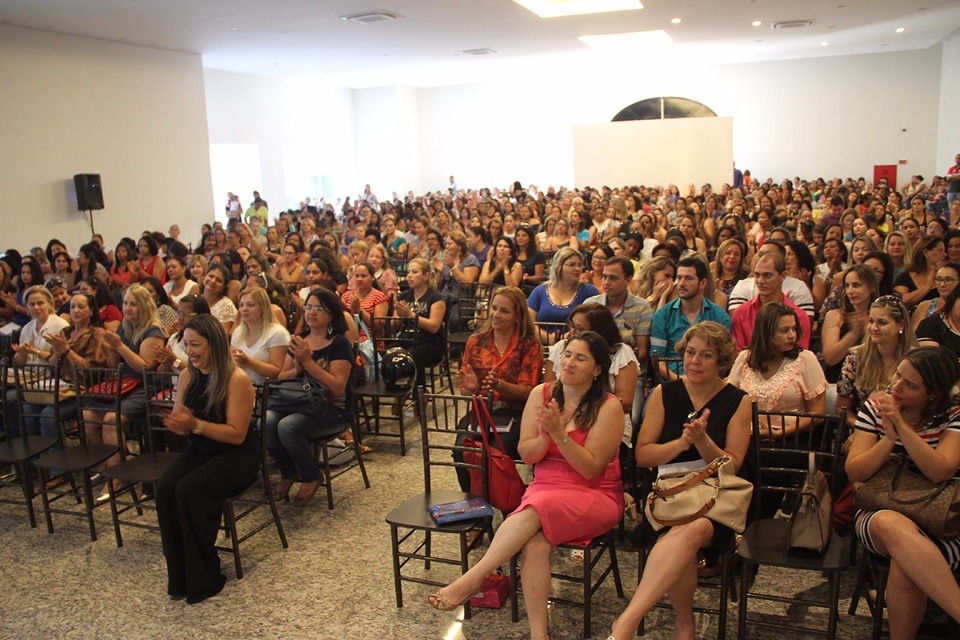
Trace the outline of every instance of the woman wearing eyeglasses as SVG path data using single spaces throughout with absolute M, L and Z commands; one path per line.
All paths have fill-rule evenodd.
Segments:
M 894 294 L 877 298 L 870 306 L 865 337 L 858 347 L 850 351 L 844 360 L 837 388 L 836 410 L 847 408 L 847 421 L 850 428 L 855 426 L 857 411 L 875 391 L 885 391 L 889 388 L 891 376 L 897 365 L 906 353 L 918 345 L 905 305 Z
M 320 416 L 295 413 L 285 415 L 273 410 L 268 410 L 264 427 L 266 446 L 281 473 L 281 481 L 273 488 L 276 499 L 288 500 L 291 486 L 299 479 L 301 486 L 294 500 L 294 506 L 303 507 L 312 499 L 319 486 L 320 472 L 309 438 L 332 432 L 342 431 L 349 424 L 352 389 L 350 381 L 354 359 L 352 346 L 345 334 L 347 328 L 340 300 L 335 293 L 323 288 L 316 288 L 309 293 L 304 308 L 305 332 L 292 337 L 278 378 L 283 379 L 305 375 L 317 381 L 328 390 L 328 411 Z
M 945 347 L 960 358 L 960 305 L 956 304 L 960 296 L 960 286 L 956 285 L 957 272 L 950 276 L 942 276 L 954 278 L 954 289 L 944 299 L 941 311 L 923 319 L 917 327 L 917 338 L 922 346 L 934 346 Z M 947 263 L 959 268 L 955 263 Z M 945 267 L 939 271 L 946 271 L 948 267 Z
M 919 325 L 924 319 L 942 313 L 947 298 L 957 287 L 960 277 L 960 263 L 948 262 L 938 269 L 934 282 L 938 297 L 921 302 L 917 307 L 912 316 L 912 325 L 919 330 Z
M 602 273 L 608 259 L 614 256 L 613 250 L 606 244 L 598 244 L 592 251 L 591 256 L 590 269 L 584 269 L 581 275 L 581 281 L 594 285 L 598 290 L 602 289 Z

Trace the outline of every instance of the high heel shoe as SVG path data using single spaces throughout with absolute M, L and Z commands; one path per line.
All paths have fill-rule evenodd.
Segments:
M 274 501 L 278 501 L 289 502 L 289 495 L 290 489 L 294 481 L 283 479 L 275 485 L 272 492 L 273 494 Z
M 430 595 L 428 599 L 429 603 L 436 609 L 446 612 L 453 611 L 462 605 L 474 596 L 481 592 L 478 591 L 459 602 L 453 603 L 446 600 L 438 591 Z
M 301 486 L 300 493 L 294 498 L 293 503 L 294 507 L 302 508 L 308 504 L 314 496 L 320 485 L 319 480 L 312 483 L 304 483 Z M 306 486 L 308 488 L 306 494 L 303 493 Z

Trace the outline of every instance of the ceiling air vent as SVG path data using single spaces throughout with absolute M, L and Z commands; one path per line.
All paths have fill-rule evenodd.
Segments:
M 383 12 L 381 11 L 340 17 L 344 20 L 362 24 L 369 24 L 393 20 L 397 19 L 397 15 L 387 12 Z
M 808 27 L 814 24 L 814 20 L 794 20 L 792 21 L 785 21 L 772 23 L 771 28 L 773 29 L 784 30 Z
M 477 48 L 479 49 L 464 50 L 457 52 L 461 55 L 480 56 L 490 55 L 498 53 L 497 50 L 490 48 Z

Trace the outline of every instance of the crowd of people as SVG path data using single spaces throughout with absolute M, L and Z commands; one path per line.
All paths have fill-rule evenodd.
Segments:
M 537 478 L 520 508 L 501 527 L 483 563 L 430 600 L 444 610 L 461 604 L 491 567 L 522 548 L 526 557 L 523 582 L 533 637 L 547 637 L 545 586 L 549 581 L 548 551 L 559 543 L 582 541 L 596 532 L 556 502 L 588 496 L 611 513 L 590 526 L 613 526 L 632 499 L 624 496 L 619 469 L 630 460 L 662 471 L 727 454 L 740 467 L 749 442 L 749 402 L 765 410 L 828 412 L 846 406 L 854 436 L 848 465 L 851 478 L 869 478 L 885 452 L 902 447 L 931 480 L 958 476 L 960 437 L 954 430 L 952 386 L 960 347 L 960 154 L 947 176 L 926 183 L 917 175 L 903 188 L 853 179 L 756 181 L 747 172 L 719 187 L 522 188 L 448 191 L 378 200 L 369 187 L 351 203 L 307 202 L 274 216 L 258 193 L 246 212 L 232 193 L 225 208 L 227 224 L 203 225 L 196 249 L 181 242 L 179 228 L 119 240 L 111 249 L 98 234 L 72 254 L 60 240 L 23 252 L 8 248 L 0 263 L 0 332 L 17 333 L 16 361 L 122 365 L 135 377 L 143 368 L 181 371 L 189 394 L 170 420 L 170 430 L 230 444 L 238 457 L 248 436 L 222 395 L 202 395 L 194 381 L 203 375 L 233 387 L 263 380 L 308 375 L 331 391 L 330 419 L 349 424 L 355 344 L 363 357 L 364 343 L 375 342 L 376 318 L 393 317 L 410 322 L 417 381 L 443 357 L 446 333 L 475 329 L 463 351 L 457 380 L 461 393 L 495 394 L 494 418 L 508 425 L 503 439 L 510 456 L 538 466 Z M 660 532 L 636 596 L 614 628 L 614 638 L 629 637 L 646 610 L 666 592 L 677 610 L 677 637 L 692 637 L 692 600 L 699 556 L 710 560 L 732 546 L 733 535 L 706 520 Z M 298 481 L 295 505 L 307 505 L 317 488 L 320 475 L 307 443 L 317 421 L 270 412 L 263 427 L 268 449 L 282 473 L 274 495 L 283 500 Z M 862 513 L 856 530 L 870 549 L 891 558 L 891 580 L 914 593 L 929 594 L 959 621 L 960 614 L 939 601 L 946 595 L 960 603 L 960 590 L 916 576 L 918 545 L 890 530 L 887 516 Z M 87 435 L 95 441 L 123 443 L 123 423 L 141 417 L 146 398 L 125 395 L 113 429 Z M 957 570 L 960 558 L 955 542 L 932 540 L 922 561 Z M 494 290 L 475 327 L 463 304 L 473 289 L 487 283 Z M 223 586 L 211 573 L 195 589 L 171 572 L 171 595 L 209 594 Z M 909 630 L 926 595 L 889 613 Z M 222 450 L 201 441 L 191 465 Z M 19 432 L 15 406 L 8 405 L 8 431 Z M 929 377 L 938 366 L 950 376 L 947 387 Z M 41 420 L 26 431 L 46 434 L 54 427 Z M 187 407 L 212 425 L 183 418 Z M 652 354 L 664 359 L 658 372 L 649 371 Z M 169 562 L 184 550 L 166 546 Z M 664 384 L 650 390 L 653 372 Z M 212 366 L 208 354 L 229 359 Z M 223 335 L 229 348 L 211 347 Z

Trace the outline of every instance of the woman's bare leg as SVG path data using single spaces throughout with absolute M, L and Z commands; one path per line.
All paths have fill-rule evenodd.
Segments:
M 542 530 L 537 532 L 522 546 L 521 567 L 521 582 L 530 628 L 530 635 L 532 639 L 545 638 L 548 634 L 547 619 L 548 607 L 547 609 L 551 579 L 550 555 L 553 548 L 543 534 Z
M 438 591 L 438 595 L 448 604 L 459 604 L 465 601 L 478 590 L 484 577 L 499 568 L 522 548 L 541 528 L 539 513 L 532 507 L 527 507 L 523 510 L 509 517 L 501 524 L 484 556 L 470 569 L 454 582 Z
M 634 636 L 641 620 L 652 607 L 660 600 L 664 593 L 673 592 L 677 583 L 689 579 L 689 571 L 693 571 L 695 588 L 697 555 L 698 550 L 709 545 L 713 536 L 713 526 L 710 520 L 703 517 L 691 523 L 673 528 L 661 537 L 651 550 L 638 588 L 624 612 L 613 624 L 613 634 L 616 640 L 629 640 Z M 678 612 L 678 621 L 685 618 L 686 612 Z M 677 592 L 678 601 L 681 597 L 681 592 Z M 692 607 L 692 596 L 690 602 Z
M 682 569 L 680 576 L 668 593 L 669 598 L 676 614 L 676 625 L 674 633 L 674 640 L 694 640 L 695 624 L 693 606 L 694 594 L 698 583 L 697 564 L 695 560 Z
M 913 637 L 925 610 L 925 598 L 922 604 L 919 599 L 909 595 L 914 587 L 933 600 L 953 619 L 960 622 L 960 589 L 946 561 L 935 544 L 923 535 L 915 523 L 904 515 L 891 511 L 884 511 L 874 515 L 869 524 L 869 536 L 879 552 L 892 558 L 888 592 L 898 595 L 894 598 L 887 598 L 892 639 L 900 640 L 894 633 L 895 629 L 906 634 L 898 637 Z M 906 595 L 904 602 L 897 602 L 902 592 Z M 915 616 L 916 625 L 910 633 L 909 628 Z M 906 611 L 922 606 L 921 611 Z

